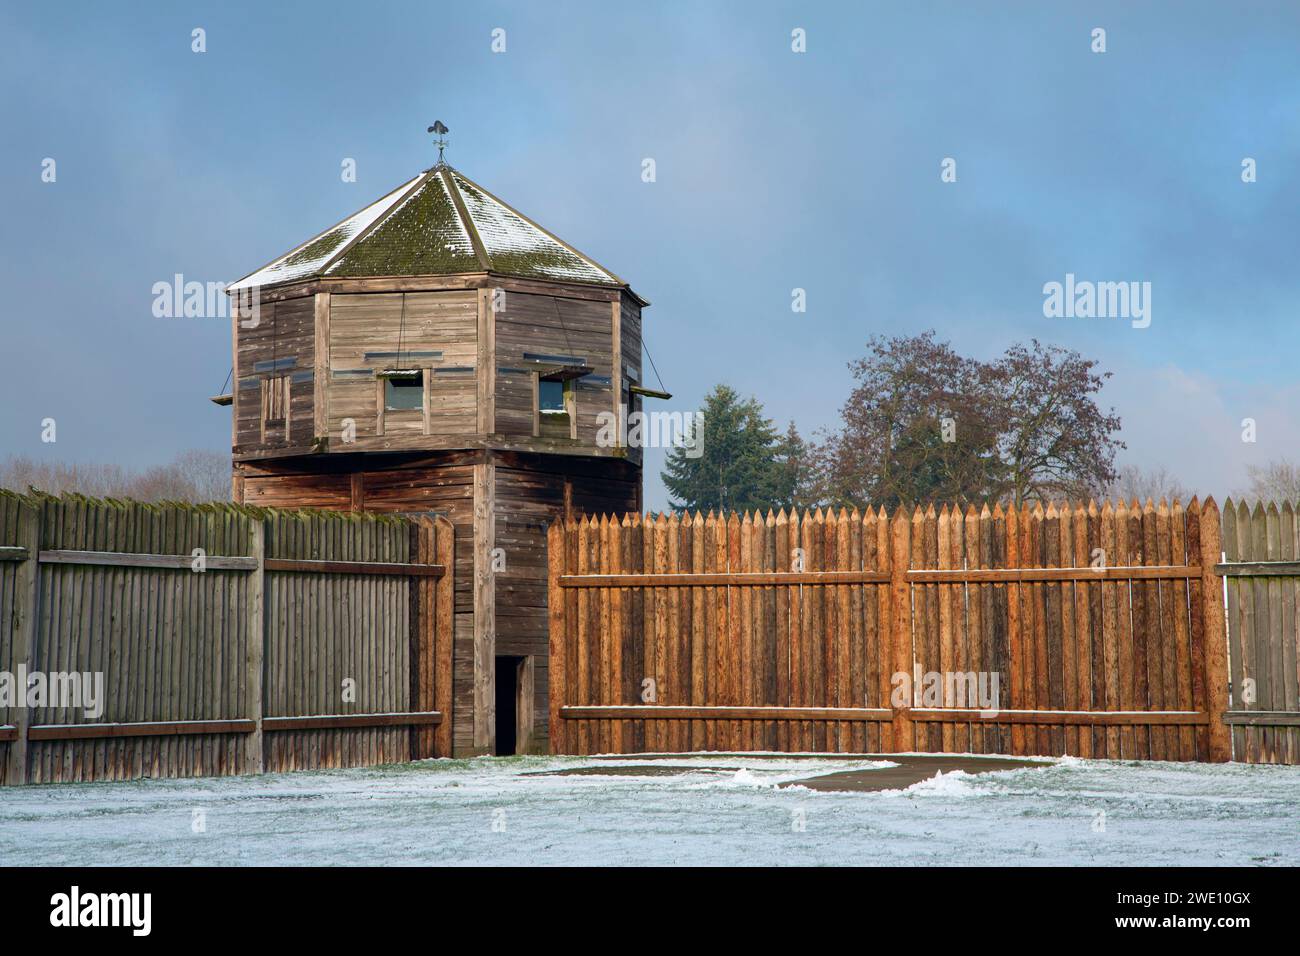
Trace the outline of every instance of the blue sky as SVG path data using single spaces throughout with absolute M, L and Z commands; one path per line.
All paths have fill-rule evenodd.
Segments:
M 691 408 L 719 380 L 758 397 L 780 425 L 792 418 L 806 434 L 833 423 L 852 383 L 845 365 L 872 335 L 936 330 L 963 351 L 986 358 L 1031 337 L 1079 349 L 1115 373 L 1103 396 L 1123 417 L 1124 462 L 1168 468 L 1193 490 L 1221 495 L 1244 484 L 1246 465 L 1300 454 L 1300 380 L 1297 376 L 1297 159 L 1300 152 L 1300 7 L 1294 4 L 1096 3 L 373 4 L 29 4 L 0 8 L 0 198 L 0 278 L 4 283 L 0 449 L 45 458 L 141 465 L 164 461 L 184 447 L 228 448 L 229 412 L 208 403 L 230 369 L 229 324 L 219 319 L 155 319 L 151 286 L 178 273 L 200 281 L 233 280 L 380 196 L 434 161 L 425 126 L 440 118 L 452 128 L 448 161 L 623 277 L 654 304 L 646 313 L 646 342 L 677 408 Z M 1121 319 L 1045 319 L 1042 286 L 1070 272 L 1084 280 L 1152 282 L 1152 325 L 1137 330 Z M 647 505 L 664 504 L 658 454 L 647 456 Z M 39 441 L 44 417 L 58 420 L 58 443 Z M 792 288 L 807 289 L 808 312 L 790 312 Z M 944 157 L 957 159 L 957 183 L 939 181 Z M 1090 52 L 1092 28 L 1106 29 L 1107 53 Z M 1258 182 L 1241 182 L 1242 158 L 1257 160 Z M 207 30 L 207 53 L 190 52 L 193 28 Z M 1257 443 L 1240 441 L 1244 417 L 1258 421 Z M 357 183 L 340 181 L 343 158 L 357 160 Z M 807 30 L 807 53 L 791 52 L 793 28 Z M 57 183 L 41 182 L 43 158 L 57 160 Z M 643 158 L 656 159 L 657 183 L 641 182 Z M 506 53 L 491 52 L 491 31 L 506 30 Z

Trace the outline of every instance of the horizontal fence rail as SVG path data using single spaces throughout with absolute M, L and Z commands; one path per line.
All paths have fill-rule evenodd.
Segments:
M 754 707 L 732 706 L 596 705 L 592 706 L 563 706 L 560 713 L 565 719 L 588 720 L 622 719 L 645 720 L 825 720 L 872 722 L 890 722 L 893 718 L 893 711 L 885 708 L 809 707 L 772 706 Z
M 558 753 L 720 750 L 973 752 L 1184 760 L 1229 760 L 1231 743 L 1226 723 L 1228 675 L 1217 567 L 1221 562 L 1217 507 L 1189 504 L 1117 503 L 1011 508 L 917 508 L 895 513 L 831 511 L 750 515 L 592 517 L 554 524 L 549 532 L 551 749 Z M 957 698 L 954 687 L 987 692 L 976 700 Z
M 1273 562 L 1257 561 L 1255 562 L 1221 563 L 1215 566 L 1215 572 L 1221 576 L 1230 577 L 1300 577 L 1300 562 L 1290 561 L 1279 561 Z
M 451 656 L 452 528 L 444 518 L 273 511 L 229 506 L 154 505 L 0 494 L 0 671 L 46 683 L 12 707 L 0 701 L 0 781 L 7 784 L 236 773 L 371 764 L 450 754 Z M 90 707 L 89 689 L 100 696 Z
M 702 573 L 628 574 L 561 575 L 558 580 L 560 586 L 572 588 L 681 587 L 811 585 L 887 583 L 889 575 L 876 572 L 831 572 L 792 572 L 713 574 Z
M 228 720 L 160 721 L 127 723 L 96 723 L 32 725 L 27 728 L 27 740 L 88 740 L 105 738 L 186 736 L 208 734 L 229 734 L 252 733 L 257 730 L 257 721 L 250 719 Z
M 438 564 L 418 564 L 383 562 L 270 559 L 266 559 L 263 564 L 264 570 L 274 572 L 302 572 L 320 574 L 351 575 L 384 575 L 406 577 L 426 577 L 441 578 L 446 572 L 445 566 Z
M 218 556 L 201 558 L 206 570 L 300 572 L 327 574 L 375 574 L 411 577 L 442 577 L 446 572 L 444 565 L 383 562 L 273 559 L 263 559 L 260 564 L 255 557 Z M 45 564 L 64 564 L 94 566 L 168 568 L 192 571 L 198 558 L 192 555 L 135 554 L 97 551 L 60 551 L 39 551 L 38 562 Z M 26 556 L 26 549 L 14 549 L 20 551 Z
M 176 554 L 123 553 L 107 551 L 60 550 L 41 550 L 38 555 L 38 563 L 109 567 L 129 567 L 192 570 L 197 558 L 191 554 Z M 207 570 L 255 571 L 259 566 L 255 557 L 236 557 L 215 555 L 210 558 L 203 559 Z
M 971 708 L 941 708 L 937 709 L 915 708 L 909 711 L 909 718 L 914 721 L 945 722 L 962 719 L 981 719 L 1003 724 L 1097 726 L 1208 726 L 1210 719 L 1208 714 L 1191 711 L 1117 711 L 983 710 Z
M 1248 727 L 1300 727 L 1300 713 L 1292 711 L 1229 711 L 1224 716 L 1224 722 L 1230 725 Z
M 771 586 L 888 583 L 892 576 L 883 572 L 824 571 L 820 572 L 796 572 L 701 574 L 686 572 L 655 574 L 611 574 L 560 575 L 558 585 L 565 588 L 690 587 L 767 587 Z M 1053 581 L 1187 580 L 1202 577 L 1200 566 L 1156 567 L 1135 567 L 1011 569 L 950 569 L 908 570 L 905 577 L 909 582 L 970 583 Z
M 442 723 L 443 715 L 437 711 L 411 712 L 368 714 L 344 714 L 280 717 L 267 717 L 262 720 L 263 729 L 268 731 L 287 730 L 337 729 L 342 728 L 434 726 Z
M 57 724 L 28 726 L 28 740 L 83 740 L 113 737 L 155 737 L 183 735 L 256 733 L 259 729 L 258 721 L 250 719 L 232 720 L 165 721 L 158 722 Z M 261 731 L 333 729 L 357 727 L 394 727 L 435 725 L 441 722 L 443 715 L 438 711 L 420 713 L 346 714 L 281 717 L 264 717 L 261 721 Z

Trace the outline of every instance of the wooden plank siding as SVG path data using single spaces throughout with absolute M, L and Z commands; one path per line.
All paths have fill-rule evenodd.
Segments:
M 599 413 L 617 410 L 612 384 L 615 351 L 613 341 L 614 326 L 610 303 L 505 290 L 501 307 L 495 314 L 495 429 L 498 434 L 531 440 L 534 435 L 534 382 L 537 371 L 575 359 L 586 364 L 589 374 L 574 381 L 576 439 L 557 439 L 560 448 L 570 443 L 590 447 L 596 446 Z M 547 361 L 536 356 L 557 356 L 561 360 Z
M 475 377 L 478 366 L 478 295 L 473 292 L 439 292 L 331 295 L 330 299 L 329 332 L 328 431 L 331 451 L 383 450 L 404 437 L 418 442 L 424 436 L 474 435 L 478 430 L 478 396 Z M 373 376 L 374 371 L 396 367 L 421 369 L 425 372 L 427 404 L 423 411 L 385 412 L 375 393 L 383 384 Z M 347 421 L 355 423 L 356 443 L 343 443 L 342 434 Z
M 1217 592 L 1207 595 L 1202 543 L 1217 536 L 1217 508 L 1191 505 L 1086 503 L 1010 508 L 926 506 L 895 513 L 824 511 L 773 515 L 574 517 L 549 530 L 549 578 L 552 687 L 552 753 L 578 753 L 705 749 L 841 752 L 974 752 L 1178 760 L 1228 760 L 1222 717 L 1227 701 L 1205 690 L 1227 680 L 1227 661 L 1213 652 Z M 1107 625 L 1107 616 L 1130 623 L 1120 632 Z
M 530 281 L 491 273 L 446 277 L 322 279 L 260 291 L 256 326 L 232 301 L 235 368 L 232 442 L 237 460 L 258 460 L 269 456 L 498 446 L 508 450 L 625 456 L 640 464 L 640 449 L 597 448 L 598 413 L 617 412 L 628 382 L 641 380 L 641 313 L 644 302 L 629 291 L 574 283 Z M 537 372 L 547 364 L 527 356 L 572 356 L 585 360 L 590 373 L 575 382 L 576 438 L 533 435 L 533 388 Z M 399 364 L 425 371 L 425 407 L 419 410 L 385 411 L 382 384 L 372 373 Z M 268 364 L 289 359 L 291 422 L 267 428 L 261 412 L 261 380 L 273 373 Z M 641 399 L 630 397 L 633 410 Z
M 253 314 L 235 311 L 236 343 L 232 376 L 234 449 L 238 454 L 278 447 L 310 445 L 315 434 L 316 306 L 314 297 L 309 296 L 273 302 L 262 302 L 256 313 L 256 326 L 246 328 L 242 323 L 254 321 Z M 268 429 L 262 415 L 262 382 L 282 377 L 287 380 L 289 421 Z

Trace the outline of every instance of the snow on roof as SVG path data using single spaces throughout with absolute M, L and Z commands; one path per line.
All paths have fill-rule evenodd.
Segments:
M 461 195 L 470 218 L 482 241 L 494 271 L 510 274 L 538 276 L 563 280 L 623 284 L 617 277 L 566 245 L 457 172 L 451 171 L 450 178 Z
M 392 208 L 410 187 L 425 174 L 421 174 L 398 187 L 377 201 L 246 277 L 228 286 L 228 291 L 251 287 L 276 285 L 316 275 L 351 240 L 363 232 Z
M 440 275 L 486 272 L 529 278 L 568 281 L 625 287 L 625 282 L 444 163 L 424 172 L 369 206 L 264 267 L 228 287 L 231 291 L 256 286 L 269 286 L 321 276 L 356 277 Z

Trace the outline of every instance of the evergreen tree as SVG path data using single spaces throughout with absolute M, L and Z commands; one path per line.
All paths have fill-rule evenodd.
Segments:
M 702 423 L 696 443 L 690 448 L 676 447 L 669 453 L 662 476 L 674 509 L 727 512 L 766 509 L 774 506 L 773 492 L 778 484 L 775 477 L 778 433 L 755 398 L 742 400 L 736 391 L 720 383 L 705 398 Z
M 798 432 L 795 423 L 791 421 L 784 436 L 778 440 L 775 450 L 772 474 L 771 508 L 803 509 L 814 506 L 817 497 L 812 487 L 811 464 L 812 450 Z

